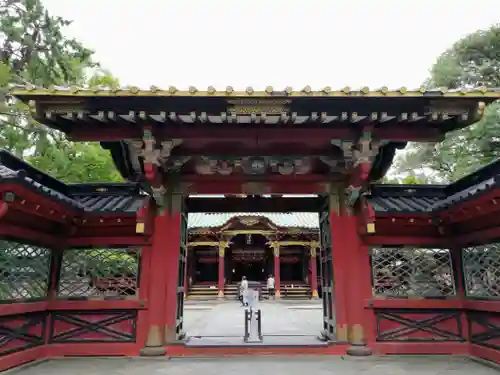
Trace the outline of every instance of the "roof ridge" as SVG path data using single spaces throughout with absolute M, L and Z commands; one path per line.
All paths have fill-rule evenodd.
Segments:
M 446 188 L 452 191 L 447 194 L 451 195 L 463 190 L 464 190 L 485 181 L 489 179 L 500 175 L 500 158 L 498 158 L 457 180 L 448 184 Z
M 5 149 L 0 149 L 0 164 L 16 173 L 19 178 L 26 179 L 27 178 L 61 194 L 67 195 L 67 191 L 68 185 L 44 172 L 37 168 Z M 19 172 L 24 171 L 24 175 Z
M 429 96 L 457 97 L 470 95 L 475 96 L 485 96 L 500 97 L 500 88 L 489 88 L 483 87 L 452 89 L 444 88 L 428 89 L 424 87 L 409 89 L 403 86 L 392 90 L 385 86 L 375 89 L 371 89 L 366 86 L 355 89 L 348 87 L 334 89 L 330 86 L 314 89 L 308 85 L 296 91 L 290 86 L 280 89 L 276 89 L 270 85 L 263 88 L 256 88 L 249 86 L 242 90 L 236 90 L 230 85 L 222 89 L 211 86 L 201 90 L 193 86 L 182 89 L 173 86 L 163 89 L 155 86 L 145 89 L 134 86 L 130 86 L 115 88 L 101 86 L 93 87 L 86 86 L 82 87 L 72 86 L 73 87 L 54 86 L 43 88 L 28 85 L 26 86 L 11 86 L 10 91 L 13 96 L 37 96 L 41 95 L 68 96 L 110 96 L 110 94 L 117 96 L 224 96 L 234 97 L 245 96 L 285 97 L 290 96 L 329 96 L 333 97 L 342 96 L 404 96 L 408 97 L 415 96 Z

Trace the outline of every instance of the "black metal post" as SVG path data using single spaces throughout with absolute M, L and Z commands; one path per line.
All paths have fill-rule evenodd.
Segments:
M 258 335 L 260 341 L 261 339 L 261 342 L 263 338 L 262 331 L 262 316 L 260 308 L 257 312 L 257 316 L 258 330 Z
M 249 338 L 249 321 L 251 316 L 249 310 L 245 309 L 244 314 L 244 327 L 245 331 L 244 336 L 244 341 L 247 342 Z

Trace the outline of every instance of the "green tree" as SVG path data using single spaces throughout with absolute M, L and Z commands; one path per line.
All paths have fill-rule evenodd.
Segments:
M 426 184 L 427 180 L 421 177 L 418 177 L 414 175 L 409 175 L 403 178 L 394 178 L 384 177 L 382 181 L 383 184 L 396 184 L 409 185 L 413 185 Z
M 500 103 L 494 103 L 486 109 L 484 118 L 477 123 L 467 128 L 448 133 L 443 142 L 436 144 L 409 144 L 405 153 L 397 158 L 395 162 L 395 168 L 397 172 L 411 171 L 422 167 L 431 172 L 430 178 L 452 181 L 462 177 L 500 157 Z M 427 87 L 469 88 L 483 86 L 490 88 L 500 88 L 500 25 L 496 25 L 484 30 L 480 30 L 465 37 L 457 42 L 440 56 L 430 70 L 431 76 L 426 83 Z
M 65 86 L 74 85 L 104 86 L 115 87 L 120 83 L 108 71 L 97 70 L 99 65 L 92 59 L 93 52 L 74 39 L 64 37 L 63 29 L 71 23 L 61 17 L 53 16 L 43 7 L 41 0 L 0 0 L 0 37 L 3 43 L 0 52 L 0 146 L 21 157 L 25 157 L 45 172 L 52 173 L 68 182 L 113 181 L 121 180 L 108 153 L 96 144 L 88 143 L 77 144 L 68 141 L 63 134 L 38 123 L 31 118 L 25 105 L 8 96 L 8 87 L 14 85 L 32 85 L 46 87 L 57 85 Z

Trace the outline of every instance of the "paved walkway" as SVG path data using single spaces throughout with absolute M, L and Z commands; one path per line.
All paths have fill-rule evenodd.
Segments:
M 272 375 L 276 374 L 295 375 L 313 374 L 318 375 L 352 375 L 356 374 L 389 375 L 498 375 L 498 371 L 474 362 L 464 358 L 440 356 L 436 357 L 420 356 L 410 357 L 374 357 L 359 359 L 321 356 L 321 357 L 250 357 L 206 359 L 198 359 L 192 358 L 165 360 L 145 359 L 96 359 L 82 358 L 55 360 L 46 362 L 19 370 L 14 370 L 17 375 L 169 375 Z
M 262 301 L 258 305 L 262 312 L 262 331 L 264 336 L 282 336 L 286 335 L 305 336 L 317 336 L 322 329 L 322 306 L 320 302 L 314 301 L 305 301 L 301 303 L 294 302 L 290 303 L 270 301 Z M 185 306 L 184 317 L 184 329 L 189 337 L 242 337 L 244 333 L 244 308 L 236 301 L 217 304 L 208 304 L 201 302 L 197 304 Z

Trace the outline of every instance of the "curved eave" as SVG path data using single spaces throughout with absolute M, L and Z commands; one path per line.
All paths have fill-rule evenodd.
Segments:
M 128 146 L 123 140 L 118 142 L 100 142 L 103 148 L 110 151 L 113 161 L 117 169 L 123 178 L 130 181 L 139 182 L 141 177 L 139 172 L 144 172 L 134 170 Z
M 369 176 L 369 181 L 377 181 L 383 178 L 388 171 L 392 165 L 397 149 L 403 149 L 407 146 L 407 142 L 391 142 L 381 148 L 373 163 Z

